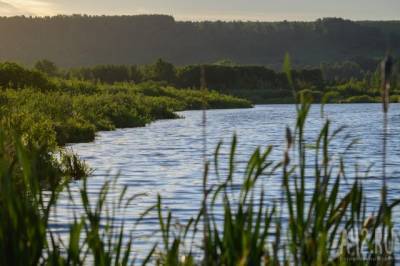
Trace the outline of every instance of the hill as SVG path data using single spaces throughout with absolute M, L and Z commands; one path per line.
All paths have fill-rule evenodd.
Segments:
M 228 59 L 238 64 L 253 65 L 265 65 L 275 68 L 280 65 L 285 52 L 291 53 L 295 66 L 316 66 L 323 62 L 333 62 L 349 60 L 355 57 L 370 58 L 380 57 L 390 48 L 397 54 L 400 50 L 400 21 L 353 21 L 336 18 L 320 19 L 314 22 L 191 22 L 175 21 L 173 17 L 161 15 L 117 16 L 75 16 L 35 17 L 0 17 L 0 60 L 9 60 L 31 65 L 37 60 L 46 58 L 63 67 L 86 66 L 101 64 L 145 64 L 153 62 L 159 57 L 178 65 L 205 63 L 211 63 L 224 59 Z

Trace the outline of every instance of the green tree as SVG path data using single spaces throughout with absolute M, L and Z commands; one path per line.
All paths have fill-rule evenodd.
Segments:
M 176 78 L 176 70 L 173 64 L 170 63 L 162 60 L 163 59 L 159 59 L 152 65 L 150 65 L 148 70 L 147 71 L 148 79 L 150 79 L 156 81 L 165 81 L 169 83 L 171 83 L 175 82 Z
M 36 70 L 32 70 L 26 69 L 16 63 L 6 62 L 0 64 L 0 87 L 5 88 L 22 89 L 28 87 L 43 90 L 48 90 L 52 88 L 54 84 L 47 79 L 43 73 Z
M 36 63 L 34 67 L 37 70 L 47 74 L 47 75 L 51 76 L 55 76 L 59 74 L 58 68 L 54 62 L 44 59 L 37 62 Z

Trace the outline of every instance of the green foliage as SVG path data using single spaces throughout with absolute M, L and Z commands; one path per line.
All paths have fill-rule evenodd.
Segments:
M 305 97 L 312 100 L 314 102 L 320 102 L 322 98 L 323 94 L 322 92 L 317 91 L 309 89 L 305 89 L 300 91 L 299 92 L 300 97 Z
M 399 53 L 400 25 L 398 21 L 359 22 L 336 18 L 319 19 L 313 22 L 244 22 L 240 21 L 192 22 L 175 21 L 173 17 L 160 15 L 120 16 L 75 16 L 35 17 L 1 17 L 0 22 L 0 36 L 3 36 L 0 60 L 15 60 L 29 65 L 42 58 L 47 58 L 64 67 L 88 66 L 102 64 L 135 64 L 140 65 L 152 63 L 157 58 L 165 58 L 178 65 L 195 64 L 214 62 L 227 58 L 239 64 L 271 65 L 276 69 L 281 69 L 281 60 L 286 52 L 290 52 L 293 56 L 294 67 L 310 65 L 316 68 L 322 62 L 337 62 L 348 60 L 350 55 L 358 55 L 372 59 L 384 55 L 389 45 L 395 53 Z
M 255 103 L 293 103 L 293 89 L 298 93 L 305 90 L 311 90 L 315 101 L 320 101 L 324 98 L 322 95 L 328 94 L 329 102 L 345 102 L 349 97 L 367 95 L 373 98 L 380 96 L 380 86 L 379 71 L 372 71 L 360 69 L 359 73 L 349 70 L 348 65 L 359 65 L 354 62 L 345 62 L 332 64 L 323 64 L 320 69 L 312 69 L 308 68 L 292 70 L 290 65 L 284 67 L 290 71 L 284 69 L 282 73 L 277 72 L 262 66 L 249 66 L 227 65 L 222 64 L 204 65 L 205 72 L 208 88 L 222 93 L 245 98 Z M 169 96 L 169 93 L 162 92 L 160 88 L 164 87 L 169 83 L 178 88 L 188 88 L 199 89 L 201 77 L 200 65 L 192 65 L 181 67 L 176 67 L 159 59 L 155 64 L 141 67 L 131 66 L 103 66 L 69 70 L 67 76 L 81 79 L 81 81 L 67 81 L 74 84 L 76 88 L 69 89 L 70 85 L 65 80 L 62 87 L 69 91 L 77 91 L 77 88 L 82 88 L 82 93 L 86 93 L 83 89 L 90 91 L 94 84 L 86 81 L 99 81 L 110 84 L 127 81 L 136 81 L 127 74 L 132 67 L 137 72 L 138 80 L 143 81 L 144 85 L 138 86 L 143 93 L 148 96 Z M 355 58 L 366 68 L 376 67 L 378 61 L 366 62 L 368 60 L 361 58 Z M 397 80 L 399 75 L 394 75 L 392 83 L 392 94 L 400 93 Z M 199 100 L 193 99 L 193 103 L 190 108 L 198 109 L 201 104 Z M 113 69 L 104 73 L 97 71 L 98 68 Z M 290 77 L 290 83 L 288 79 L 288 73 Z M 334 93 L 335 97 L 331 97 Z
M 95 139 L 95 135 L 96 129 L 102 129 L 97 127 L 86 120 L 82 118 L 76 117 L 70 117 L 63 121 L 58 121 L 54 123 L 54 130 L 56 134 L 57 143 L 60 145 L 64 145 L 68 143 L 75 143 L 92 141 Z
M 60 160 L 56 159 L 55 154 L 59 152 L 59 147 L 69 143 L 93 141 L 98 130 L 112 130 L 120 128 L 144 126 L 149 123 L 158 119 L 166 119 L 177 118 L 175 112 L 187 109 L 199 109 L 203 107 L 202 100 L 202 95 L 200 91 L 177 89 L 152 82 L 136 85 L 129 83 L 124 83 L 112 85 L 102 85 L 87 81 L 55 79 L 51 80 L 40 72 L 28 70 L 16 64 L 7 63 L 0 65 L 0 81 L 5 87 L 0 92 L 0 127 L 9 130 L 19 138 L 27 149 L 38 150 L 37 163 L 38 167 L 53 175 L 45 182 L 54 183 L 60 182 L 60 176 L 68 176 L 77 179 L 88 172 L 84 165 L 80 165 L 76 157 L 63 153 Z M 216 92 L 211 92 L 206 95 L 206 100 L 210 108 L 247 108 L 252 106 L 248 101 L 220 94 Z M 15 148 L 10 148 L 7 153 L 12 157 L 16 152 Z M 52 87 L 47 87 L 50 83 Z
M 62 153 L 61 154 L 61 166 L 64 174 L 73 180 L 78 180 L 86 177 L 90 175 L 92 171 L 88 165 L 83 161 L 75 154 L 68 152 L 64 152 Z
M 289 96 L 291 92 L 291 87 L 286 78 L 285 74 L 276 72 L 265 67 L 259 66 L 236 66 L 214 65 L 204 65 L 205 73 L 208 87 L 212 89 L 223 91 L 246 90 L 252 91 L 256 90 L 289 91 Z M 303 70 L 295 70 L 291 71 L 294 85 L 304 88 L 310 85 L 321 89 L 324 83 L 321 70 L 315 69 L 305 69 Z M 200 88 L 200 66 L 187 66 L 178 69 L 178 77 L 177 86 L 182 87 L 191 87 Z
M 37 71 L 25 69 L 19 65 L 14 63 L 7 62 L 5 63 L 0 63 L 0 88 L 6 88 L 21 89 L 29 87 L 41 90 L 48 90 L 53 88 L 53 84 L 41 73 Z
M 100 65 L 91 67 L 71 69 L 67 75 L 71 78 L 75 78 L 81 80 L 99 81 L 103 83 L 107 83 L 111 84 L 117 82 L 133 82 L 137 83 L 141 81 L 141 73 L 136 66 L 132 66 L 128 67 L 120 65 L 119 66 L 115 65 Z
M 400 103 L 400 95 L 394 95 L 390 96 L 390 102 L 395 103 Z
M 8 139 L 11 135 L 5 136 L 3 129 L 0 133 L 0 243 L 0 265 L 84 265 L 88 254 L 94 259 L 96 265 L 127 265 L 132 262 L 130 252 L 131 241 L 125 247 L 120 240 L 123 230 L 116 236 L 112 217 L 104 215 L 105 202 L 111 182 L 105 182 L 94 209 L 89 199 L 86 179 L 83 179 L 83 186 L 80 192 L 82 202 L 84 206 L 84 213 L 79 215 L 70 228 L 70 238 L 66 243 L 61 241 L 49 228 L 50 216 L 56 208 L 59 194 L 63 189 L 67 189 L 68 183 L 63 182 L 57 183 L 50 187 L 44 186 L 40 180 L 50 177 L 53 173 L 49 173 L 45 169 L 37 167 L 36 162 L 42 151 L 26 147 L 21 143 L 19 138 L 15 136 L 15 146 L 16 154 L 10 157 L 6 156 Z M 87 175 L 88 170 L 75 155 L 63 157 L 66 168 L 70 168 L 63 174 L 68 174 L 72 178 L 81 178 Z M 100 214 L 102 219 L 107 219 L 107 225 L 104 229 L 100 225 Z
M 336 91 L 330 91 L 326 93 L 325 93 L 323 97 L 323 101 L 326 103 L 338 103 L 340 100 L 340 93 Z
M 379 103 L 380 101 L 380 99 L 378 98 L 374 98 L 370 96 L 366 95 L 361 95 L 357 96 L 354 96 L 350 97 L 345 100 L 346 103 Z
M 55 63 L 45 59 L 37 62 L 36 63 L 34 67 L 35 69 L 44 73 L 50 76 L 56 76 L 60 73 L 59 72 L 58 68 Z
M 144 71 L 145 72 L 144 77 L 145 75 L 148 80 L 160 81 L 164 81 L 170 84 L 174 83 L 176 79 L 176 71 L 174 66 L 170 63 L 166 62 L 161 59 L 158 59 L 154 64 L 150 65 L 147 66 Z
M 373 98 L 380 96 L 380 74 L 378 66 L 379 61 L 362 57 L 356 57 L 351 61 L 347 61 L 340 63 L 322 64 L 320 69 L 307 67 L 294 70 L 289 66 L 284 65 L 282 74 L 262 66 L 241 66 L 232 64 L 192 65 L 177 67 L 160 59 L 153 64 L 140 67 L 125 65 L 111 65 L 67 70 L 66 75 L 71 78 L 81 80 L 82 88 L 91 88 L 83 80 L 111 84 L 130 81 L 136 83 L 140 81 L 146 84 L 156 84 L 161 87 L 169 85 L 179 88 L 187 88 L 200 89 L 201 67 L 204 67 L 208 88 L 227 94 L 245 98 L 255 103 L 293 103 L 293 91 L 312 90 L 316 101 L 323 99 L 322 94 L 338 93 L 337 97 L 331 98 L 329 102 L 346 102 L 348 97 L 367 95 Z M 400 93 L 398 83 L 400 67 L 395 66 L 392 81 L 392 94 Z M 157 96 L 159 91 L 151 93 L 149 88 L 145 95 Z M 64 83 L 66 89 L 70 86 Z M 290 79 L 287 79 L 289 73 Z M 69 81 L 77 83 L 77 81 Z
M 214 63 L 214 65 L 227 66 L 232 66 L 230 67 L 237 66 L 237 64 L 233 61 L 229 59 L 221 59 L 223 60 L 219 60 Z
M 41 152 L 29 149 L 24 149 L 20 141 L 16 138 L 15 147 L 15 153 L 9 157 L 9 144 L 12 140 L 5 136 L 3 129 L 0 133 L 0 207 L 0 239 L 1 265 L 38 265 L 43 254 L 46 245 L 47 229 L 47 222 L 49 214 L 48 209 L 40 191 L 37 175 L 48 175 L 47 169 L 43 168 L 37 168 L 36 162 L 38 161 L 36 155 L 41 156 Z M 55 188 L 53 195 L 58 191 Z M 50 203 L 55 199 L 51 197 Z M 54 174 L 50 172 L 50 177 Z
M 118 128 L 143 126 L 157 119 L 177 118 L 174 112 L 189 109 L 198 109 L 202 108 L 201 100 L 202 96 L 201 92 L 192 90 L 176 89 L 172 87 L 166 87 L 159 83 L 151 82 L 135 85 L 128 83 L 123 83 L 111 85 L 102 85 L 87 81 L 56 79 L 51 81 L 39 72 L 28 70 L 16 64 L 6 63 L 0 66 L 0 82 L 6 86 L 0 93 L 1 109 L 0 119 L 6 119 L 11 123 L 10 128 L 29 136 L 29 141 L 36 140 L 43 146 L 49 147 L 56 144 L 63 145 L 67 143 L 90 141 L 94 140 L 96 131 L 103 130 L 111 130 Z M 205 96 L 210 108 L 251 107 L 251 104 L 247 101 L 215 92 L 210 92 Z M 107 73 L 116 73 L 112 70 L 119 70 L 114 66 L 110 67 L 100 66 L 93 69 L 98 75 L 106 80 L 113 75 L 107 77 Z M 158 61 L 156 66 L 165 65 L 163 61 Z M 35 130 L 46 130 L 46 132 L 35 132 Z M 45 140 L 52 144 L 45 145 Z M 38 80 L 31 78 L 39 76 Z M 51 90 L 47 85 L 51 84 Z M 7 89 L 12 84 L 11 89 Z

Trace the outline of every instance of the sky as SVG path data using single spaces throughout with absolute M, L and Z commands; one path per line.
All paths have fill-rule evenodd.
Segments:
M 45 16 L 61 14 L 119 15 L 152 14 L 165 14 L 172 15 L 178 20 L 238 20 L 271 21 L 293 20 L 310 21 L 325 17 L 341 17 L 356 20 L 400 20 L 400 0 L 195 0 L 71 0 L 0 0 L 0 16 L 26 15 L 31 16 Z

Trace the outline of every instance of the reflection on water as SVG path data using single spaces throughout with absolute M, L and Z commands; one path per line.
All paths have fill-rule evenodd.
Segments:
M 111 196 L 117 197 L 121 186 L 128 186 L 128 196 L 140 193 L 146 193 L 134 201 L 124 212 L 117 215 L 115 219 L 124 220 L 127 225 L 134 223 L 139 214 L 155 203 L 157 194 L 161 194 L 165 205 L 174 212 L 175 216 L 183 221 L 195 215 L 199 209 L 202 196 L 202 174 L 203 170 L 202 147 L 201 111 L 187 111 L 181 113 L 186 119 L 159 121 L 143 128 L 123 129 L 111 132 L 100 132 L 94 143 L 76 144 L 71 146 L 95 171 L 88 183 L 90 195 L 95 199 L 107 176 L 119 175 L 118 186 Z M 226 159 L 232 135 L 236 132 L 239 141 L 236 160 L 241 167 L 255 147 L 273 145 L 274 150 L 270 158 L 277 161 L 282 160 L 285 127 L 294 125 L 296 108 L 292 105 L 260 105 L 253 109 L 231 110 L 208 110 L 207 137 L 210 159 L 218 142 L 223 140 L 222 157 Z M 381 104 L 354 104 L 349 105 L 326 105 L 324 115 L 333 121 L 333 127 L 348 126 L 333 144 L 336 152 L 343 151 L 352 139 L 358 139 L 357 144 L 346 154 L 349 178 L 354 176 L 355 166 L 362 171 L 374 164 L 368 178 L 364 180 L 365 192 L 371 203 L 371 210 L 376 210 L 380 195 L 382 160 L 382 119 Z M 389 198 L 399 198 L 400 194 L 400 110 L 400 104 L 393 104 L 389 114 L 387 171 L 389 191 Z M 53 215 L 51 227 L 65 238 L 74 214 L 81 212 L 79 201 L 72 204 L 65 192 L 58 206 L 57 213 Z M 158 227 L 157 216 L 150 214 L 146 219 L 133 233 L 137 237 L 135 250 L 147 250 L 151 246 L 154 232 Z M 306 140 L 314 140 L 322 124 L 320 105 L 312 108 L 307 127 Z M 268 200 L 279 197 L 280 178 L 263 180 L 263 185 L 268 185 Z M 72 190 L 76 191 L 79 186 L 79 182 L 72 184 Z M 127 237 L 132 231 L 126 230 Z

